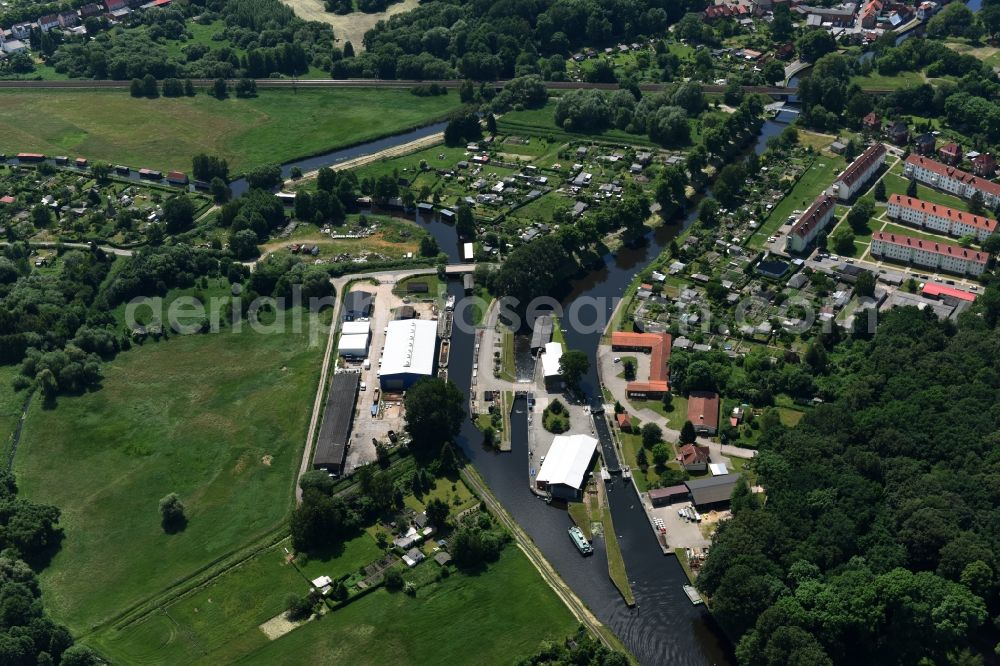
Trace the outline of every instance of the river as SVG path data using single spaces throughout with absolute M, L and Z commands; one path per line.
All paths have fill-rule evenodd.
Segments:
M 705 607 L 694 607 L 681 590 L 687 581 L 677 559 L 663 555 L 632 485 L 616 475 L 608 485 L 612 515 L 637 604 L 633 609 L 628 608 L 609 578 L 605 550 L 598 544 L 593 557 L 581 558 L 565 532 L 572 522 L 565 511 L 542 503 L 529 489 L 524 471 L 528 468 L 526 414 L 521 400 L 512 418 L 513 452 L 500 454 L 482 447 L 482 436 L 471 421 L 465 421 L 458 442 L 494 493 L 574 591 L 606 626 L 612 630 L 643 664 L 682 666 L 727 665 L 734 663 L 731 646 Z M 602 266 L 573 281 L 563 301 L 564 308 L 580 297 L 590 297 L 603 304 L 605 322 L 635 275 L 659 255 L 680 231 L 689 227 L 698 215 L 694 206 L 680 223 L 662 226 L 648 233 L 644 244 L 605 256 Z M 296 166 L 306 171 L 399 145 L 441 130 L 438 124 L 423 129 L 284 165 L 283 175 Z M 464 393 L 470 390 L 474 343 L 473 334 L 456 325 L 453 331 L 449 377 Z M 452 263 L 460 262 L 459 246 L 454 228 L 438 219 L 415 218 L 434 235 Z M 567 329 L 565 336 L 568 347 L 586 352 L 596 368 L 596 351 L 601 333 L 582 333 Z M 784 130 L 785 124 L 766 120 L 754 148 L 759 155 L 765 148 L 768 139 Z M 597 372 L 592 369 L 581 385 L 588 395 L 597 395 Z M 460 281 L 449 281 L 449 292 L 461 300 L 463 293 Z M 237 197 L 247 189 L 243 180 L 231 184 Z

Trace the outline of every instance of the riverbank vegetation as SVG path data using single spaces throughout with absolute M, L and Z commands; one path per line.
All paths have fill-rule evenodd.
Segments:
M 603 536 L 606 546 L 609 575 L 612 581 L 622 596 L 626 604 L 630 607 L 635 605 L 634 593 L 629 582 L 624 560 L 614 527 L 610 507 L 604 506 L 602 519 L 603 525 Z
M 233 174 L 264 164 L 279 163 L 392 134 L 442 118 L 459 105 L 456 96 L 417 97 L 404 90 L 337 89 L 331 90 L 261 90 L 255 98 L 218 100 L 206 95 L 184 98 L 136 99 L 119 90 L 0 90 L 0 152 L 36 152 L 51 155 L 68 153 L 128 166 L 187 171 L 195 154 L 209 153 L 226 159 Z
M 994 283 L 957 325 L 911 307 L 885 314 L 873 339 L 858 335 L 830 347 L 831 365 L 820 382 L 836 388 L 835 399 L 808 412 L 795 429 L 776 425 L 764 432 L 754 470 L 768 497 L 765 504 L 743 487 L 733 495 L 734 520 L 721 525 L 697 583 L 710 598 L 715 616 L 738 644 L 737 655 L 744 664 L 805 659 L 812 663 L 898 662 L 930 658 L 941 663 L 959 663 L 981 650 L 991 650 L 989 618 L 998 608 L 997 561 L 996 503 L 985 497 L 998 470 L 993 451 L 998 430 L 996 376 L 1000 293 Z

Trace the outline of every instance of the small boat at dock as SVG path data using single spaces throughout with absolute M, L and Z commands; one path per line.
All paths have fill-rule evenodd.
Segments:
M 593 553 L 593 548 L 590 542 L 586 538 L 578 526 L 573 526 L 568 529 L 569 536 L 581 554 L 585 556 Z

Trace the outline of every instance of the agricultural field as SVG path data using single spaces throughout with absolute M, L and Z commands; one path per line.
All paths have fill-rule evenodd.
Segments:
M 125 90 L 4 90 L 0 91 L 0 153 L 38 152 L 50 155 L 61 154 L 161 170 L 191 171 L 191 156 L 203 152 L 227 158 L 232 174 L 266 163 L 279 163 L 392 134 L 440 119 L 460 104 L 457 95 L 417 97 L 404 90 L 339 89 L 335 90 L 262 90 L 257 98 L 219 100 L 202 93 L 190 98 L 132 99 Z
M 102 389 L 75 397 L 61 396 L 53 408 L 36 400 L 28 416 L 14 468 L 25 497 L 59 505 L 66 537 L 58 554 L 40 577 L 48 609 L 77 634 L 86 631 L 280 525 L 286 519 L 308 419 L 308 408 L 315 391 L 322 348 L 308 346 L 308 324 L 301 333 L 261 334 L 250 330 L 178 337 L 134 347 L 105 365 Z M 179 494 L 186 507 L 187 528 L 177 534 L 166 534 L 159 523 L 158 500 L 173 491 Z

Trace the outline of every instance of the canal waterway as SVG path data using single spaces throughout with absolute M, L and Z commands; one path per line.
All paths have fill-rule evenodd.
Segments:
M 628 608 L 609 577 L 603 544 L 597 543 L 594 556 L 582 558 L 566 534 L 571 522 L 565 511 L 543 503 L 528 488 L 523 471 L 528 467 L 527 414 L 523 406 L 512 414 L 512 452 L 500 454 L 482 447 L 482 435 L 470 420 L 464 423 L 458 442 L 496 495 L 573 590 L 644 664 L 682 666 L 725 665 L 734 663 L 731 646 L 705 607 L 692 605 L 681 588 L 688 581 L 675 557 L 663 555 L 632 484 L 615 475 L 607 485 L 613 521 L 636 600 L 636 608 Z M 596 305 L 585 310 L 609 322 L 613 309 L 637 273 L 655 259 L 677 235 L 695 221 L 697 213 L 693 206 L 681 222 L 662 226 L 648 233 L 643 244 L 604 256 L 603 265 L 573 281 L 561 304 L 566 308 L 584 296 Z M 441 124 L 283 165 L 282 170 L 286 177 L 295 165 L 305 172 L 394 147 L 442 130 Z M 469 328 L 456 325 L 452 332 L 449 377 L 463 392 L 470 392 L 475 339 Z M 415 217 L 416 221 L 430 231 L 453 264 L 462 260 L 454 227 L 437 217 Z M 568 347 L 586 352 L 594 369 L 600 333 L 569 330 L 564 333 Z M 784 130 L 784 123 L 767 120 L 753 149 L 759 154 L 765 150 L 768 139 Z M 599 395 L 596 372 L 592 369 L 581 383 L 587 396 Z M 450 281 L 448 291 L 459 299 L 464 295 L 460 281 Z M 234 196 L 243 194 L 248 189 L 243 179 L 232 182 Z M 518 376 L 529 371 L 519 366 Z

